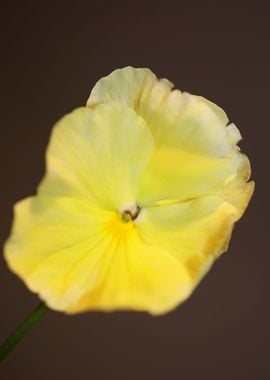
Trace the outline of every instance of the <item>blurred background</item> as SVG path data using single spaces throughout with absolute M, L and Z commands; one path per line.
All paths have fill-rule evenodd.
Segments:
M 91 89 L 97 80 L 117 68 L 128 65 L 151 68 L 159 77 L 167 77 L 180 89 L 209 98 L 224 108 L 233 122 L 238 126 L 244 138 L 240 145 L 251 160 L 256 187 L 255 194 L 244 217 L 236 226 L 228 253 L 222 256 L 189 300 L 172 313 L 155 318 L 143 313 L 121 312 L 105 314 L 96 312 L 70 317 L 50 310 L 0 367 L 0 380 L 27 379 L 89 379 L 93 380 L 176 379 L 191 380 L 200 379 L 215 380 L 270 379 L 269 340 L 270 333 L 269 280 L 270 265 L 269 240 L 269 131 L 270 3 L 266 1 L 211 2 L 205 1 L 94 1 L 4 2 L 1 6 L 0 40 L 1 125 L 0 129 L 1 201 L 0 225 L 2 246 L 10 231 L 13 203 L 33 193 L 44 172 L 44 154 L 52 126 L 61 116 L 86 102 Z M 1 342 L 38 303 L 38 298 L 29 292 L 21 281 L 8 270 L 1 253 L 0 266 L 0 339 Z

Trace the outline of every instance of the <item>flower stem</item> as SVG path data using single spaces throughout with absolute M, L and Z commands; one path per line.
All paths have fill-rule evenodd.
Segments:
M 42 302 L 33 310 L 33 311 L 17 328 L 7 339 L 0 347 L 0 363 L 10 352 L 22 339 L 26 334 L 41 318 L 45 313 L 47 309 L 46 305 Z

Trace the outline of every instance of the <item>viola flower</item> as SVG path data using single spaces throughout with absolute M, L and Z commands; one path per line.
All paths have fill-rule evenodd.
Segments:
M 254 182 L 248 182 L 250 175 L 250 163 L 237 145 L 241 137 L 235 124 L 228 124 L 228 118 L 222 109 L 204 98 L 175 90 L 170 82 L 164 79 L 158 80 L 150 70 L 127 67 L 114 72 L 98 82 L 92 91 L 86 107 L 79 108 L 61 119 L 54 128 L 47 152 L 47 170 L 35 196 L 23 200 L 16 205 L 14 222 L 11 235 L 5 246 L 5 257 L 10 268 L 53 309 L 69 313 L 75 313 L 96 309 L 104 310 L 131 309 L 158 315 L 173 309 L 188 297 L 219 255 L 226 251 L 234 224 L 242 215 L 253 192 Z

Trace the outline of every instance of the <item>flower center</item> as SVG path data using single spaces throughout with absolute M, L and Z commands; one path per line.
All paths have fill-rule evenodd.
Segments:
M 128 223 L 129 221 L 133 221 L 137 218 L 139 214 L 141 209 L 137 205 L 132 209 L 127 209 L 121 212 L 121 219 L 123 223 Z

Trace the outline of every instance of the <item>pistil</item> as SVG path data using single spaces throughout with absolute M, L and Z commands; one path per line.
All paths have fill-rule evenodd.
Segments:
M 137 206 L 137 204 L 134 210 L 127 209 L 122 212 L 121 213 L 121 218 L 122 222 L 127 223 L 131 221 L 134 221 L 138 216 L 140 212 L 140 207 Z

